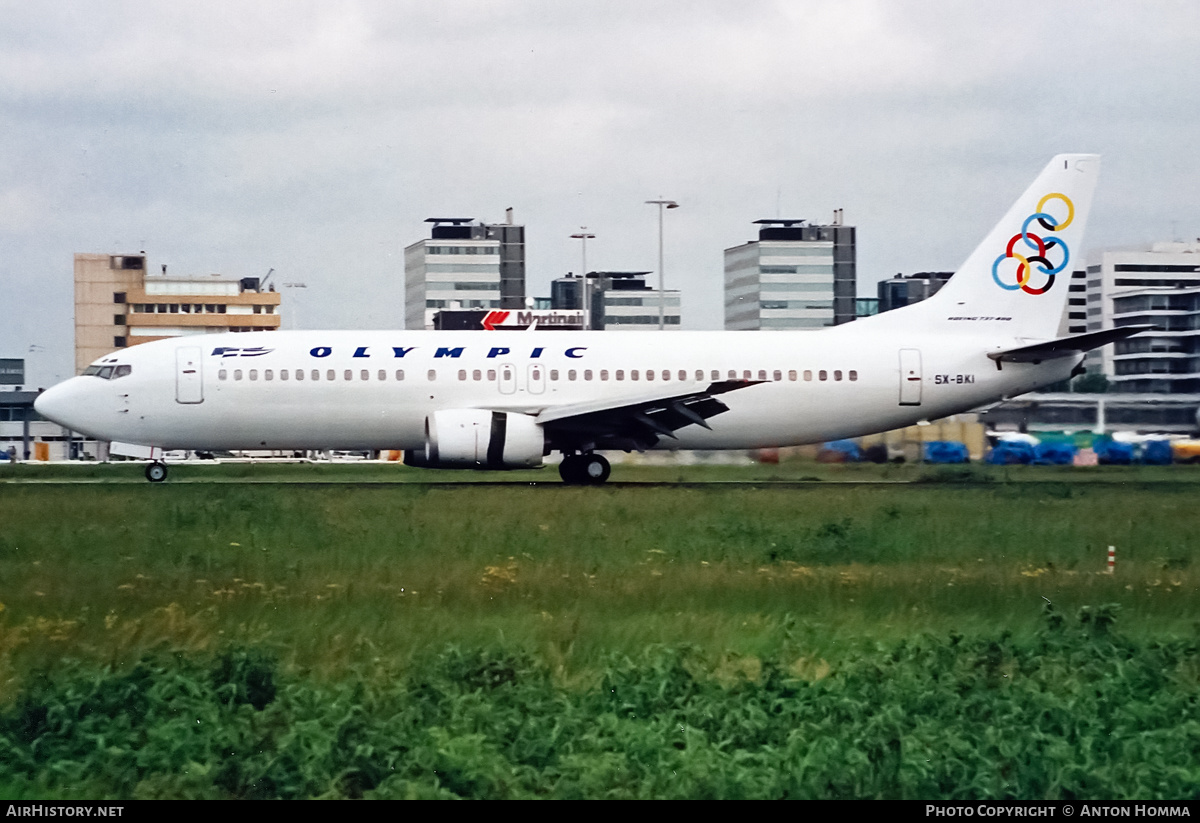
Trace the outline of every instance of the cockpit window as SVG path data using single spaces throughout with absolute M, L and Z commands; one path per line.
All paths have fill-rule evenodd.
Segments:
M 133 368 L 129 365 L 105 366 L 91 365 L 85 369 L 82 376 L 95 376 L 105 380 L 116 379 L 130 375 Z

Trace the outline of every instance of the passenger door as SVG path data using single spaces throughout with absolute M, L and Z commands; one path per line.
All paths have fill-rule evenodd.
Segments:
M 198 347 L 181 347 L 176 350 L 176 399 L 179 404 L 197 404 L 203 402 L 202 350 Z
M 906 406 L 921 406 L 922 388 L 922 367 L 920 351 L 915 349 L 901 349 L 899 353 L 900 369 L 899 405 Z

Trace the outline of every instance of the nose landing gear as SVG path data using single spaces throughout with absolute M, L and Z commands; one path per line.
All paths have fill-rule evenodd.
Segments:
M 611 472 L 611 467 L 609 463 L 603 456 L 593 453 L 565 455 L 559 467 L 559 473 L 565 485 L 601 485 L 607 481 Z
M 166 464 L 160 461 L 155 461 L 148 464 L 145 469 L 145 475 L 147 480 L 153 483 L 158 483 L 163 482 L 167 478 L 168 470 Z

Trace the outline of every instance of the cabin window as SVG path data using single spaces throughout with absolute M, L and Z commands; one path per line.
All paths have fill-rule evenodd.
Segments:
M 227 380 L 228 374 L 227 369 L 220 369 L 218 372 L 218 380 L 223 381 Z
M 858 374 L 856 370 L 850 370 L 848 373 L 849 380 L 852 382 L 857 381 L 858 377 Z
M 662 374 L 662 378 L 664 381 L 668 381 L 672 378 L 669 370 L 663 370 Z
M 285 369 L 280 369 L 280 379 L 283 381 L 287 381 L 289 377 L 289 372 Z
M 427 379 L 430 381 L 436 381 L 437 373 L 435 369 L 430 369 L 427 373 Z
M 767 381 L 767 374 L 766 370 L 758 370 L 758 380 L 763 381 Z
M 464 369 L 460 369 L 458 372 L 458 380 L 465 382 L 467 379 L 467 371 Z
M 490 383 L 496 381 L 497 375 L 496 370 L 490 368 L 487 372 L 487 379 Z
M 775 370 L 773 373 L 773 381 L 782 381 L 782 374 L 780 370 Z
M 584 372 L 584 381 L 593 381 L 593 371 L 587 368 Z
M 332 369 L 328 369 L 326 373 L 326 378 L 328 381 L 332 381 L 336 380 L 336 371 Z
M 557 369 L 551 369 L 549 373 L 550 379 L 552 381 L 557 381 L 559 378 L 559 373 Z
M 829 378 L 826 370 L 819 370 L 818 375 L 818 379 L 821 381 L 825 381 Z
M 475 369 L 472 373 L 472 379 L 477 382 L 482 380 L 482 373 L 480 369 Z
M 655 378 L 655 372 L 652 370 L 646 370 L 646 381 L 653 381 Z M 636 375 L 636 372 L 633 373 Z M 633 378 L 636 379 L 636 376 Z
M 575 381 L 577 378 L 577 373 L 575 369 L 570 369 L 567 373 L 567 377 L 568 381 Z
M 698 383 L 704 380 L 704 370 L 697 369 L 695 373 L 695 378 Z
M 242 380 L 243 376 L 242 370 L 236 368 L 233 373 L 234 381 L 238 381 Z
M 267 368 L 264 372 L 264 379 L 267 381 L 272 381 L 274 376 L 273 370 Z
M 744 370 L 742 380 L 750 380 L 753 373 L 749 370 Z
M 686 370 L 680 369 L 678 372 L 678 379 L 681 381 L 687 381 L 687 374 Z M 703 379 L 698 371 L 698 379 Z
M 311 372 L 310 376 L 313 381 L 318 381 L 320 378 L 320 371 L 314 368 Z
M 377 379 L 381 382 L 385 382 L 387 378 L 387 374 L 386 370 L 380 369 L 377 373 Z
M 805 370 L 803 374 L 805 381 L 812 381 L 813 377 L 813 374 L 811 370 Z
M 797 379 L 797 370 L 789 370 L 788 377 L 789 381 L 795 382 Z
M 304 381 L 304 371 L 300 369 L 295 370 L 295 379 L 298 381 Z
M 256 369 L 252 369 L 248 371 L 249 380 L 253 381 L 257 381 L 258 374 Z
M 630 370 L 630 381 L 639 381 L 639 370 Z
M 843 377 L 843 374 L 841 370 L 834 370 L 833 374 L 835 381 L 841 381 Z
M 343 379 L 346 381 L 351 381 L 353 378 L 353 372 L 349 369 L 344 370 Z
M 401 368 L 400 370 L 396 370 L 395 375 L 395 379 L 398 381 L 404 381 L 404 372 Z
M 624 381 L 624 370 L 616 370 L 614 377 L 616 381 Z M 603 371 L 602 374 L 603 376 Z
M 599 373 L 599 377 L 600 381 L 607 381 L 609 378 L 609 374 L 607 370 L 602 369 Z
M 363 369 L 360 373 L 360 379 L 363 381 L 369 381 L 370 377 L 369 370 Z

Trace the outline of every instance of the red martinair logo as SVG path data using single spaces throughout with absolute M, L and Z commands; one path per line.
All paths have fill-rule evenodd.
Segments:
M 1071 224 L 1074 218 L 1074 205 L 1068 197 L 1060 193 L 1050 193 L 1041 198 L 1034 213 L 1024 220 L 1021 231 L 1008 241 L 1005 253 L 999 256 L 993 264 L 992 276 L 997 285 L 1008 291 L 1021 290 L 1032 295 L 1040 295 L 1049 291 L 1055 283 L 1055 276 L 1065 269 L 1070 259 L 1069 250 L 1063 239 L 1055 237 L 1043 237 L 1030 231 L 1030 224 L 1036 221 L 1044 232 L 1056 232 L 1064 229 Z M 1047 204 L 1056 199 L 1066 206 L 1066 217 L 1061 221 L 1044 210 Z M 1017 262 L 1015 284 L 1007 281 L 1001 276 L 1001 265 L 1011 269 L 1011 264 L 1004 264 L 1009 259 Z M 1038 289 L 1030 285 L 1035 264 L 1039 273 L 1046 275 L 1045 283 Z M 1062 256 L 1060 261 L 1055 267 L 1049 256 Z M 1023 244 L 1020 248 L 1021 254 L 1017 250 L 1018 240 Z
M 489 311 L 487 315 L 483 318 L 482 324 L 486 330 L 490 331 L 495 330 L 495 326 L 503 324 L 508 319 L 510 312 L 506 311 Z

